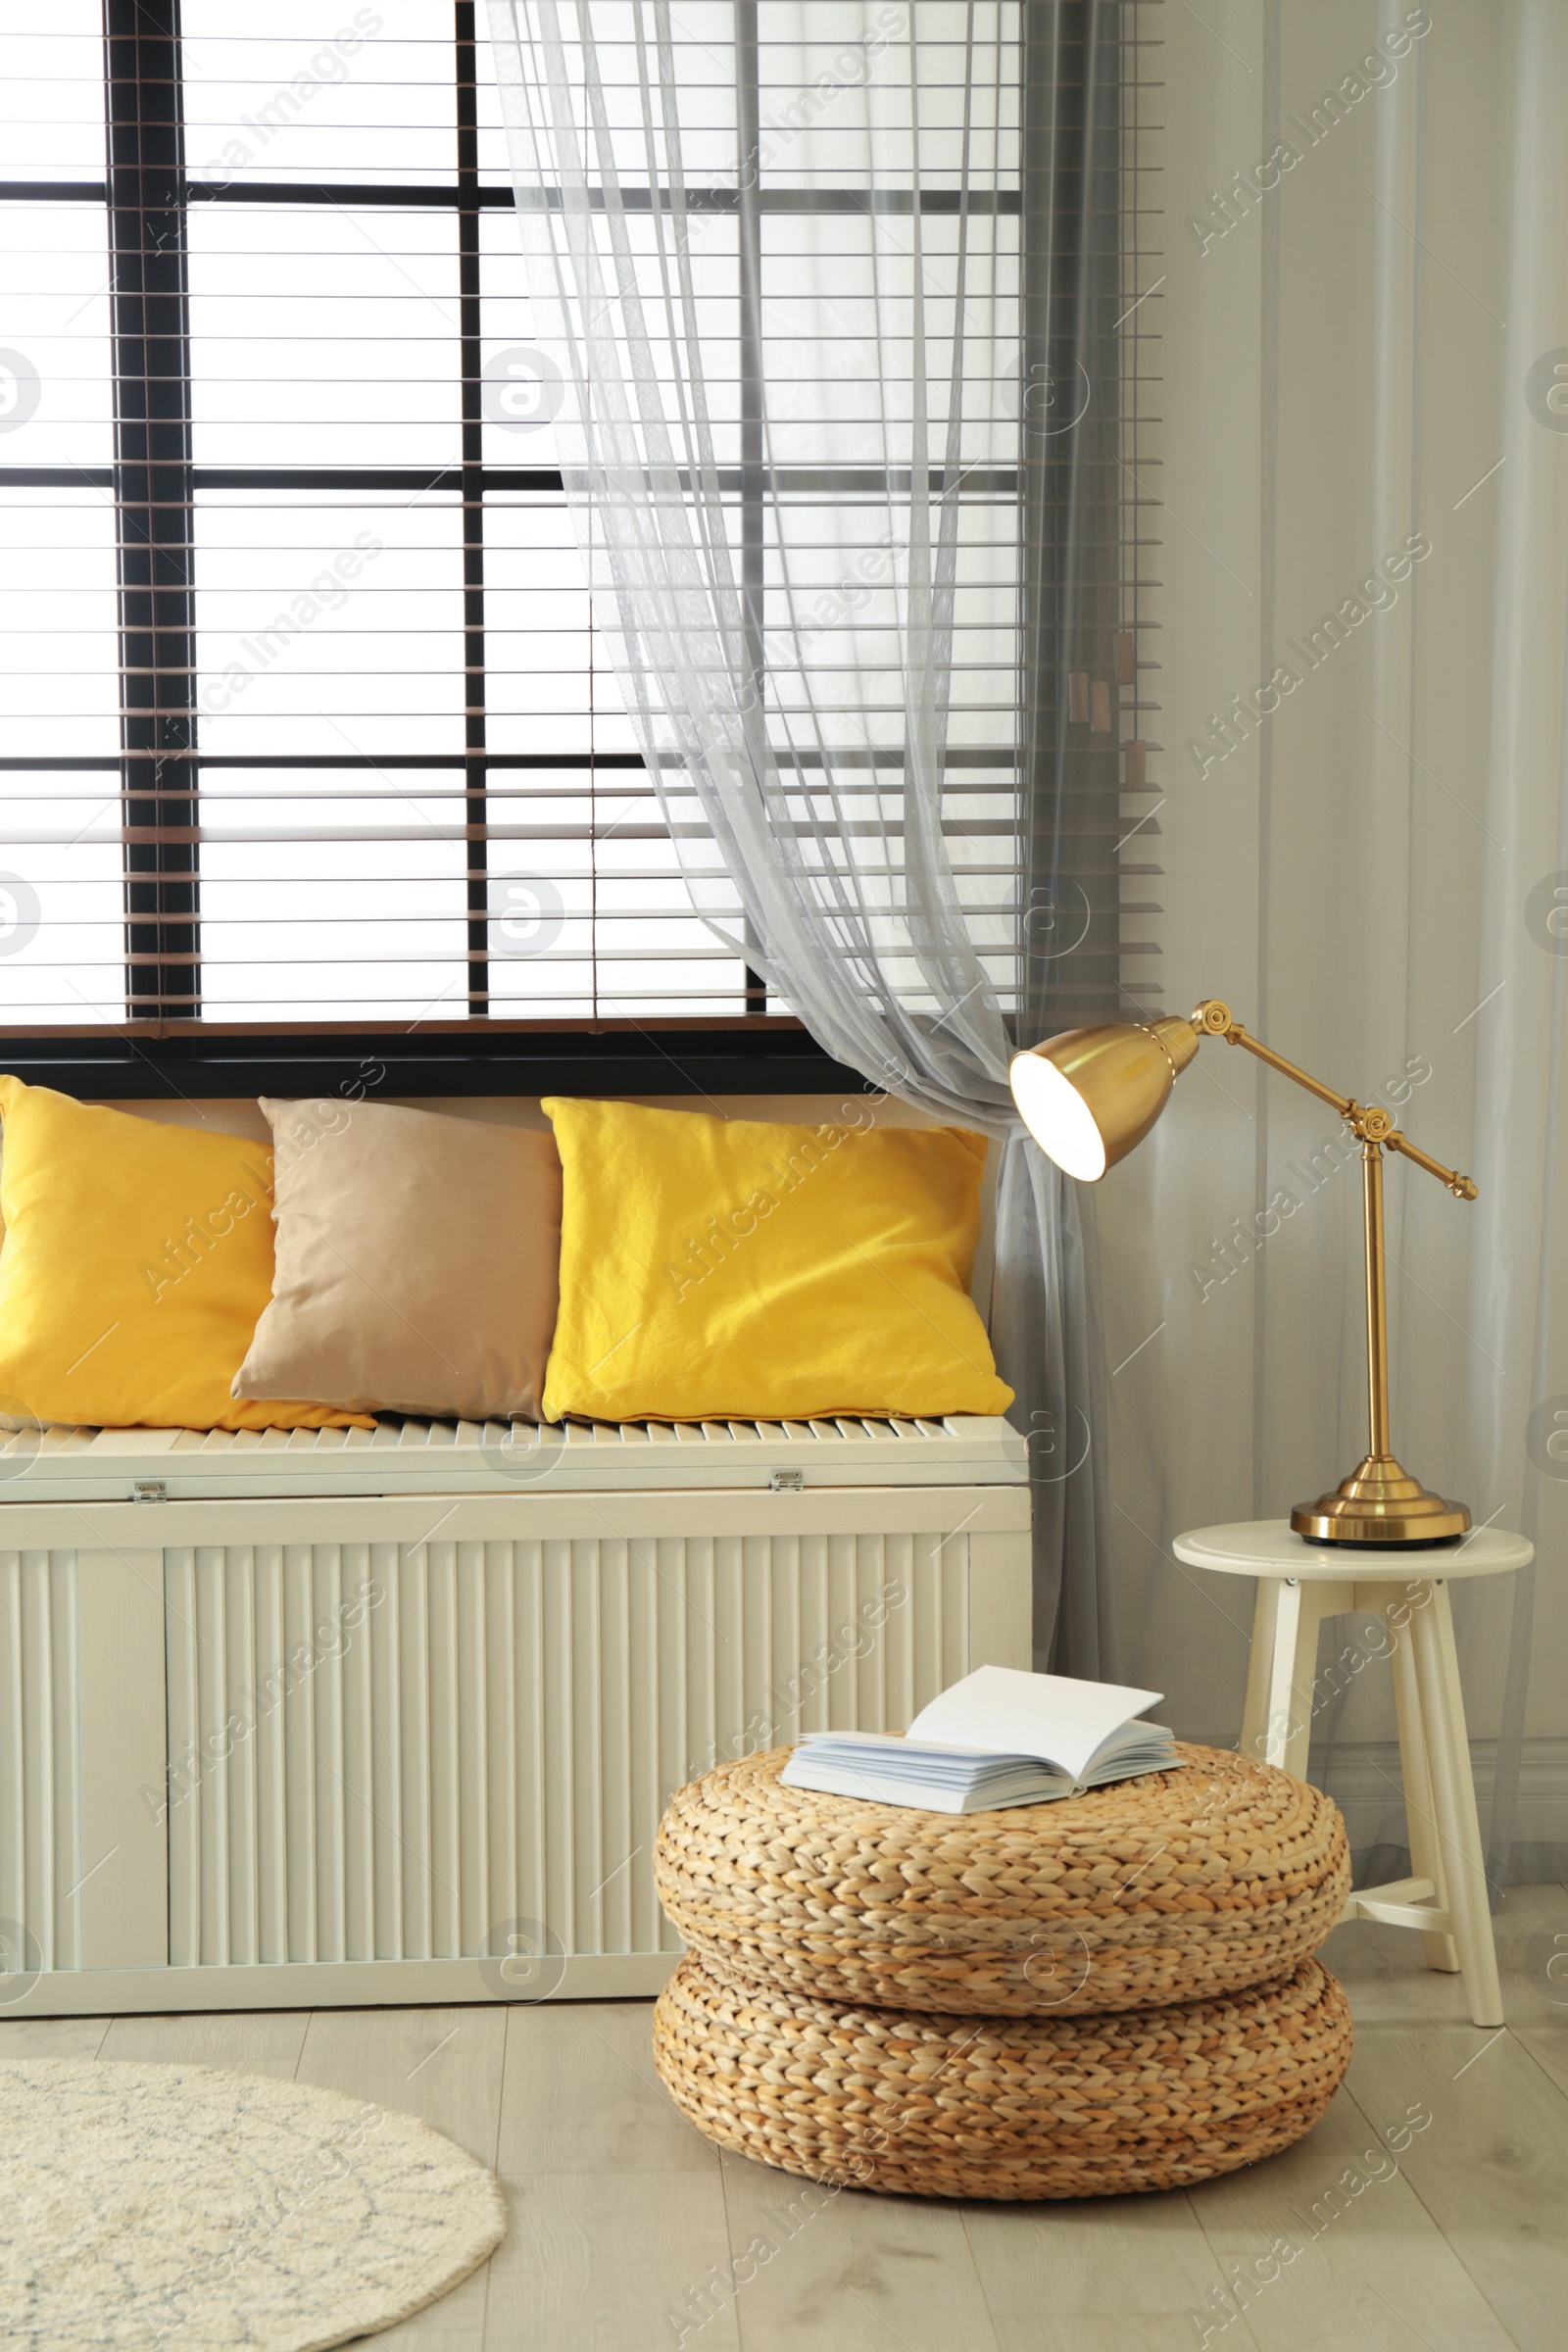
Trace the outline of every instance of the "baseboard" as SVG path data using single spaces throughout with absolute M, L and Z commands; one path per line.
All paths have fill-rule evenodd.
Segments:
M 1309 1772 L 1314 1783 L 1327 1786 L 1349 1821 L 1371 1811 L 1380 1812 L 1399 1803 L 1400 1776 L 1396 1741 L 1354 1741 L 1342 1739 L 1323 1746 L 1313 1743 Z M 1551 1816 L 1559 1837 L 1568 1838 L 1568 1739 L 1554 1738 L 1526 1740 L 1521 1759 L 1518 1800 L 1519 1812 Z M 1469 1748 L 1478 1803 L 1484 1817 L 1493 1800 L 1499 1742 L 1473 1739 Z
M 574 1956 L 534 1965 L 525 1988 L 511 1992 L 497 1964 L 462 1959 L 44 1971 L 25 1993 L 12 1996 L 0 2010 L 0 2018 L 189 2013 L 344 2006 L 436 2006 L 514 1999 L 529 2002 L 653 1997 L 677 1966 L 679 1953 Z
M 1403 1874 L 1402 1796 L 1396 1741 L 1341 1741 L 1312 1754 L 1308 1773 L 1315 1784 L 1326 1787 L 1344 1812 L 1357 1884 Z M 1568 1739 L 1548 1738 L 1527 1740 L 1522 1754 L 1507 1866 L 1499 1875 L 1502 1884 L 1545 1883 L 1560 1879 L 1568 1868 Z M 1471 1758 L 1484 1844 L 1491 1850 L 1492 1811 L 1499 1742 L 1480 1740 L 1471 1741 Z

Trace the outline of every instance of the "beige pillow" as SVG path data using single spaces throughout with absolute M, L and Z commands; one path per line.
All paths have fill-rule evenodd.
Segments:
M 563 1169 L 552 1134 L 394 1106 L 261 1099 L 272 1130 L 275 1158 L 275 1268 L 272 1296 L 231 1388 L 235 1397 L 291 1396 L 362 1410 L 391 1409 L 466 1419 L 538 1417 L 558 1300 Z

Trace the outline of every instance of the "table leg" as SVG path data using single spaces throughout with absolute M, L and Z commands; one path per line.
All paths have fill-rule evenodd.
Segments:
M 1448 1881 L 1442 1838 L 1438 1832 L 1426 1732 L 1422 1717 L 1410 1624 L 1401 1628 L 1391 1625 L 1391 1660 L 1412 1876 L 1433 1881 L 1435 1906 L 1446 1910 L 1448 1906 Z M 1452 1936 L 1437 1933 L 1422 1935 L 1428 1968 L 1454 1973 L 1460 1966 Z M 1398 1597 L 1408 1605 L 1408 1596 L 1401 1587 Z
M 1434 1582 L 1431 1602 L 1414 1610 L 1410 1627 L 1425 1749 L 1431 1776 L 1434 1820 L 1441 1845 L 1454 1942 L 1475 2024 L 1500 2028 L 1504 2019 L 1446 1584 Z
M 1275 1642 L 1280 1580 L 1271 1576 L 1256 1579 L 1253 1625 L 1249 1658 L 1239 1750 L 1251 1760 L 1265 1760 L 1269 1715 L 1269 1688 Z
M 1323 1612 L 1318 1589 L 1293 1580 L 1274 1579 L 1273 1637 L 1268 1650 L 1262 1754 L 1265 1761 L 1305 1780 L 1311 1731 L 1318 1630 Z

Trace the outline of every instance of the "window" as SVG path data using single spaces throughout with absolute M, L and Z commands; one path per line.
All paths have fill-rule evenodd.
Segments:
M 46 16 L 3 0 L 9 90 L 0 372 L 1 614 L 9 651 L 0 688 L 0 1006 L 10 1034 L 127 1031 L 145 1061 L 157 1041 L 252 1034 L 415 1034 L 471 1057 L 486 1037 L 735 1026 L 752 1079 L 769 1054 L 796 1084 L 830 1068 L 694 911 L 597 637 L 550 440 L 550 376 L 533 353 L 503 137 L 473 8 L 393 0 L 327 13 L 317 0 L 279 0 L 243 32 L 223 0 L 53 0 Z M 1021 752 L 1005 728 L 1019 638 L 997 624 L 998 563 L 1014 564 L 1018 474 L 993 467 L 976 487 L 974 660 L 954 689 L 954 789 L 976 934 L 1010 1002 L 1019 885 L 1029 835 Z M 754 28 L 713 59 L 711 131 L 767 125 L 766 51 L 752 8 L 717 13 Z M 760 257 L 832 249 L 832 213 L 861 204 L 855 190 L 823 191 L 817 223 L 802 222 L 797 193 L 770 219 L 764 182 Z M 717 219 L 712 265 L 743 267 L 736 222 Z M 227 1085 L 277 1084 L 280 1047 Z M 1115 760 L 1103 779 L 1121 815 Z M 750 526 L 766 564 L 760 506 Z

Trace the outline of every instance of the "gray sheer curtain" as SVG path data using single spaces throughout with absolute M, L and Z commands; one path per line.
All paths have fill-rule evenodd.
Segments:
M 1089 1252 L 1073 1192 L 1022 1136 L 1006 1088 L 1012 1020 L 1037 1016 L 1023 953 L 1024 896 L 1052 906 L 1049 842 L 1031 816 L 1022 700 L 1030 553 L 1019 527 L 1020 444 L 1028 424 L 1020 326 L 1020 11 L 1001 6 L 723 6 L 491 0 L 490 23 L 544 376 L 561 378 L 555 440 L 603 631 L 696 906 L 722 940 L 831 1054 L 913 1106 L 984 1131 L 1001 1149 L 992 1333 L 1035 1464 L 1037 1653 L 1079 1673 L 1103 1670 L 1097 1552 L 1103 1515 Z

